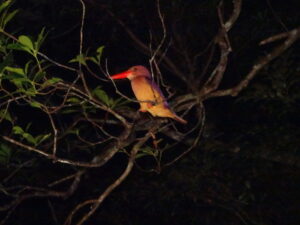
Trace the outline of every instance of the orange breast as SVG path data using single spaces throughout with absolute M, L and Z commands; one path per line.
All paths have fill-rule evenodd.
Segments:
M 162 104 L 166 101 L 165 100 L 163 95 L 155 83 L 152 83 L 151 81 L 144 77 L 138 77 L 134 79 L 131 82 L 132 89 L 138 101 L 140 101 L 140 103 L 143 103 L 143 101 L 148 101 L 155 102 L 158 104 Z

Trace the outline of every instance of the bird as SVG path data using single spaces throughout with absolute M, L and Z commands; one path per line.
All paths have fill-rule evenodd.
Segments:
M 165 117 L 173 119 L 183 124 L 187 124 L 187 121 L 177 115 L 172 111 L 165 98 L 162 92 L 158 86 L 154 81 L 148 69 L 141 65 L 136 65 L 123 72 L 110 76 L 112 80 L 120 79 L 124 79 L 126 78 L 130 80 L 132 89 L 136 98 L 140 105 L 139 111 L 144 112 L 149 112 L 152 116 L 157 117 Z

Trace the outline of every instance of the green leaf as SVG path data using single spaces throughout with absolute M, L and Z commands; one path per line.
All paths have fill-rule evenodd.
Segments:
M 72 62 L 70 63 L 74 62 L 78 62 L 83 65 L 87 66 L 86 61 L 86 56 L 84 54 L 80 54 L 76 56 L 76 58 L 70 60 L 69 62 Z
M 25 66 L 24 70 L 27 75 L 30 67 L 30 64 L 34 61 L 30 60 L 25 64 Z
M 32 101 L 31 103 L 30 101 L 30 105 L 33 107 L 38 108 L 42 108 L 42 104 L 36 101 Z
M 18 37 L 18 39 L 21 44 L 25 46 L 31 50 L 34 50 L 34 48 L 33 44 L 31 40 L 28 36 L 22 35 Z
M 0 165 L 7 165 L 9 162 L 12 155 L 12 150 L 9 146 L 2 143 L 0 145 Z
M 64 109 L 60 112 L 62 112 L 62 114 L 78 113 L 79 110 L 78 109 L 70 108 L 66 108 L 68 109 Z
M 110 107 L 114 109 L 116 108 L 119 108 L 129 103 L 130 102 L 122 97 L 119 98 L 115 100 L 114 101 L 112 106 Z
M 99 63 L 96 57 L 90 57 L 89 60 L 90 60 L 96 64 L 98 64 Z
M 145 156 L 149 156 L 149 154 L 142 152 L 138 152 L 135 158 L 137 159 L 141 158 Z
M 29 53 L 31 53 L 29 49 L 28 48 L 24 49 L 24 46 L 19 43 L 12 43 L 7 45 L 7 49 L 10 49 L 23 51 L 26 50 L 24 51 L 29 51 Z
M 156 149 L 151 148 L 153 147 L 147 146 L 143 148 L 139 151 L 141 151 L 147 153 L 151 155 L 154 153 L 152 152 L 156 152 Z
M 101 57 L 105 46 L 101 46 L 95 51 L 98 53 L 97 56 L 98 61 L 99 61 Z
M 18 134 L 22 135 L 24 132 L 24 130 L 19 126 L 14 126 L 13 128 L 13 132 L 14 134 Z
M 61 78 L 53 77 L 53 78 L 46 80 L 42 85 L 42 87 L 45 87 L 50 86 L 63 80 Z
M 39 50 L 42 44 L 45 39 L 46 35 L 45 34 L 45 28 L 44 26 L 38 36 L 37 41 L 34 43 L 36 51 L 37 50 Z
M 150 147 L 150 146 L 146 146 L 143 148 L 141 148 L 137 156 L 137 157 L 150 156 L 157 156 L 158 152 L 156 149 Z
M 96 87 L 92 92 L 93 95 L 95 96 L 105 104 L 108 106 L 111 106 L 113 103 L 113 99 L 112 99 L 108 96 L 104 90 L 102 90 L 100 86 Z
M 4 20 L 2 22 L 2 27 L 3 29 L 12 18 L 13 20 L 13 18 L 16 14 L 18 11 L 19 10 L 13 10 L 15 11 L 11 12 L 5 16 Z
M 46 72 L 44 71 L 38 71 L 34 76 L 33 80 L 36 82 L 38 82 L 42 80 L 46 75 Z
M 5 70 L 5 66 L 6 68 L 7 66 L 12 64 L 13 62 L 13 56 L 10 52 L 9 54 L 5 56 L 2 58 L 2 62 L 0 64 L 0 73 L 1 73 Z
M 2 74 L 2 79 L 12 80 L 10 81 L 18 79 L 24 79 L 22 80 L 26 79 L 24 80 L 28 79 L 23 77 L 25 76 L 15 73 L 13 74 Z
M 19 90 L 24 93 L 28 96 L 35 96 L 37 93 L 38 95 L 38 93 L 34 86 L 31 87 L 26 89 L 20 88 Z
M 28 133 L 24 133 L 23 136 L 26 140 L 28 142 L 36 146 L 37 144 L 35 139 L 32 135 Z
M 158 151 L 155 149 L 149 146 L 145 146 L 144 148 L 140 149 L 140 150 L 137 155 L 137 158 L 140 158 L 146 156 L 152 156 L 156 157 L 158 155 Z
M 30 143 L 34 145 L 38 144 L 37 143 L 36 139 L 29 133 L 25 132 L 20 126 L 14 126 L 13 129 L 13 133 L 21 136 L 29 143 Z
M 79 129 L 77 128 L 73 129 L 68 129 L 65 134 L 70 134 L 79 135 Z
M 26 131 L 29 130 L 30 126 L 31 128 L 32 122 L 31 122 L 27 124 L 25 128 Z
M 24 75 L 23 78 L 25 75 L 25 74 L 24 69 L 22 68 L 12 67 L 6 66 L 4 69 L 10 72 L 16 73 L 16 74 L 20 75 Z
M 79 102 L 83 101 L 78 98 L 74 97 L 71 97 L 67 99 L 67 102 L 70 103 L 81 103 Z
M 51 133 L 47 134 L 42 134 L 35 137 L 37 144 L 38 145 L 47 139 L 51 136 Z
M 3 1 L 1 5 L 0 6 L 0 13 L 12 3 L 12 0 L 6 0 L 8 1 Z
M 11 116 L 9 112 L 8 111 L 8 110 L 3 109 L 1 110 L 0 111 L 0 120 L 4 119 L 12 123 L 13 123 L 12 117 Z

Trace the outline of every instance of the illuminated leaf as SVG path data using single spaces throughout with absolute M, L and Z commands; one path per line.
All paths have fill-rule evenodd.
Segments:
M 52 78 L 47 80 L 41 85 L 44 87 L 52 85 L 61 81 L 63 80 L 60 78 L 54 77 Z
M 108 106 L 111 106 L 113 103 L 113 99 L 112 99 L 108 96 L 104 90 L 102 90 L 100 86 L 99 86 L 95 88 L 92 93 L 94 95 L 105 104 Z
M 86 66 L 87 65 L 86 62 L 86 56 L 82 54 L 80 54 L 76 56 L 76 58 L 70 60 L 69 62 L 79 62 L 81 64 Z
M 6 66 L 5 69 L 6 70 L 10 72 L 11 72 L 21 75 L 25 75 L 24 69 L 22 68 L 12 67 Z
M 39 135 L 35 137 L 37 145 L 38 145 L 47 139 L 51 136 L 51 133 L 47 134 L 45 134 Z
M 7 14 L 2 22 L 2 27 L 5 27 L 8 22 L 15 16 L 18 11 L 19 10 L 15 10 Z
M 20 126 L 14 126 L 13 129 L 13 133 L 21 136 L 29 143 L 36 145 L 36 141 L 34 137 L 29 133 L 25 132 Z
M 32 101 L 34 102 L 30 102 L 30 105 L 33 107 L 37 108 L 41 108 L 42 106 L 42 104 L 36 101 Z
M 0 6 L 0 12 L 1 12 L 11 4 L 12 0 L 6 0 L 8 1 L 3 1 L 1 5 Z
M 18 39 L 21 44 L 27 47 L 31 50 L 34 50 L 34 48 L 33 44 L 31 40 L 28 36 L 22 35 L 18 37 Z
M 104 46 L 100 46 L 96 51 L 98 53 L 96 57 L 97 57 L 97 58 L 99 62 L 102 55 L 104 48 Z
M 0 120 L 4 119 L 12 123 L 13 121 L 11 116 L 9 112 L 8 111 L 8 110 L 3 109 L 1 110 L 0 111 Z

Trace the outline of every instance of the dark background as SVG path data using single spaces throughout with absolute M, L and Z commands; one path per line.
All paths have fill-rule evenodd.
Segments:
M 207 119 L 202 139 L 199 146 L 177 163 L 163 170 L 160 174 L 145 172 L 136 168 L 122 186 L 112 193 L 87 224 L 122 224 L 126 225 L 149 224 L 236 224 L 279 224 L 300 224 L 300 174 L 299 147 L 300 141 L 299 96 L 300 71 L 299 41 L 286 52 L 263 69 L 243 92 L 237 97 L 224 97 L 204 101 Z M 105 45 L 103 59 L 107 59 L 109 69 L 112 74 L 128 68 L 133 65 L 148 65 L 149 56 L 142 53 L 125 31 L 107 12 L 103 7 L 107 7 L 111 11 L 121 20 L 145 43 L 149 43 L 149 33 L 158 38 L 161 37 L 162 31 L 157 15 L 155 1 L 105 1 L 87 0 L 84 33 L 84 50 L 94 51 L 98 46 Z M 256 1 L 248 0 L 243 3 L 241 15 L 229 35 L 233 49 L 221 87 L 231 87 L 244 77 L 255 61 L 269 52 L 277 43 L 259 47 L 258 43 L 265 38 L 298 27 L 300 20 L 298 0 L 278 1 L 266 0 Z M 69 60 L 78 54 L 80 21 L 82 9 L 79 1 L 69 0 L 17 0 L 12 7 L 21 10 L 8 28 L 10 32 L 36 36 L 44 26 L 49 33 L 41 51 L 57 61 L 67 64 Z M 217 10 L 218 1 L 173 0 L 175 1 L 161 1 L 161 9 L 165 19 L 169 39 L 181 38 L 173 43 L 175 47 L 181 43 L 190 55 L 194 55 L 204 50 L 219 29 Z M 113 179 L 123 169 L 124 155 L 119 155 L 103 168 L 91 170 L 73 196 L 67 200 L 49 199 L 35 199 L 26 201 L 16 208 L 7 224 L 61 224 L 65 217 L 78 202 L 97 196 Z M 22 169 L 14 184 L 18 183 L 39 185 L 53 180 L 56 174 L 68 174 L 72 169 L 53 164 L 45 159 L 28 153 L 18 156 L 21 161 L 36 156 L 35 164 Z M 178 95 L 190 92 L 190 88 L 162 66 L 163 79 L 176 90 Z M 188 73 L 184 60 L 179 57 L 174 48 L 167 53 L 178 66 Z M 209 53 L 203 52 L 195 68 L 195 74 L 201 73 Z M 73 74 L 54 68 L 51 73 L 66 80 L 72 80 Z M 120 88 L 130 96 L 129 83 L 123 82 Z M 231 12 L 231 1 L 225 1 L 225 16 Z M 88 82 L 91 87 L 96 86 L 98 81 L 89 77 Z M 104 84 L 104 88 L 116 96 L 110 84 Z M 7 174 L 11 171 L 11 167 L 3 167 L 0 173 Z M 21 53 L 16 59 L 18 64 L 23 64 L 23 57 Z M 25 110 L 23 116 L 29 118 Z M 50 212 L 54 209 L 56 217 Z M 217 54 L 214 60 L 218 60 Z

